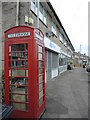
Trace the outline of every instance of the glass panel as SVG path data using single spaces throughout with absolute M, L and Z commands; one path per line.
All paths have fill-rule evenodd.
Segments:
M 13 103 L 14 109 L 18 110 L 22 110 L 25 111 L 25 104 L 17 103 Z
M 9 92 L 11 92 L 11 86 L 9 86 Z
M 11 53 L 9 53 L 9 61 L 11 58 Z
M 41 106 L 44 100 L 43 101 L 43 96 L 39 101 L 39 108 Z
M 42 74 L 43 74 L 43 69 L 39 69 L 39 75 Z
M 43 89 L 40 93 L 39 91 L 39 100 L 43 95 Z
M 11 66 L 11 64 L 9 60 L 9 69 Z
M 25 76 L 25 70 L 12 70 L 12 76 Z
M 39 77 L 39 83 L 43 82 L 43 75 L 42 75 L 40 76 Z
M 20 68 L 18 67 L 22 68 L 25 68 L 25 61 L 12 61 L 12 68 Z
M 9 86 L 11 83 L 11 78 L 9 76 Z
M 28 78 L 26 78 L 26 85 L 28 85 Z
M 28 52 L 26 52 L 26 59 L 28 59 Z
M 13 44 L 12 47 L 12 51 L 25 51 L 25 45 L 23 44 Z
M 25 84 L 25 78 L 12 78 L 12 84 L 14 84 L 19 87 L 20 85 L 24 86 Z
M 38 46 L 38 52 L 41 52 L 42 54 L 42 47 L 40 46 Z
M 26 44 L 26 51 L 28 51 L 28 44 Z
M 26 97 L 26 102 L 28 102 L 28 94 Z
M 26 105 L 26 109 L 28 112 L 29 108 L 28 104 L 26 104 Z
M 11 70 L 9 70 L 9 76 L 11 76 Z
M 9 52 L 11 52 L 11 45 L 9 45 Z
M 25 95 L 12 94 L 12 100 L 16 101 L 25 102 Z
M 25 52 L 12 52 L 12 61 L 14 59 L 18 60 L 23 59 L 25 59 Z
M 25 87 L 22 87 L 18 86 L 20 87 L 16 86 L 12 86 L 12 92 L 16 93 L 25 94 Z
M 38 59 L 41 60 L 42 60 L 42 54 L 40 53 L 38 53 Z
M 39 68 L 43 68 L 43 61 L 39 61 Z
M 39 85 L 39 91 L 43 90 L 43 83 L 42 83 L 40 84 Z
M 26 77 L 28 77 L 28 70 L 26 70 Z

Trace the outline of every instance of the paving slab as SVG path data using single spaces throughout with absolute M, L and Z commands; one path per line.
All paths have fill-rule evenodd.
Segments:
M 46 111 L 42 117 L 43 118 L 88 118 L 88 74 L 85 69 L 81 68 L 75 68 L 72 70 L 68 71 L 53 79 L 48 81 L 46 84 Z

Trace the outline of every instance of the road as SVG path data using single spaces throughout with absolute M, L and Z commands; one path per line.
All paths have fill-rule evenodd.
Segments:
M 81 68 L 74 68 L 73 70 L 69 71 L 68 71 L 57 77 L 53 79 L 48 81 L 46 84 L 46 111 L 42 117 L 43 118 L 88 118 L 88 74 L 85 69 Z

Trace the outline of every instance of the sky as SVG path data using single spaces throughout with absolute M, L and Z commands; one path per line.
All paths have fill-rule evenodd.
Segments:
M 71 42 L 74 47 L 76 52 L 80 51 L 80 44 L 81 46 L 81 53 L 86 53 L 88 56 L 88 4 L 89 0 L 50 0 L 51 3 L 58 16 L 59 17 L 62 24 L 65 29 L 66 32 L 68 36 L 71 41 Z

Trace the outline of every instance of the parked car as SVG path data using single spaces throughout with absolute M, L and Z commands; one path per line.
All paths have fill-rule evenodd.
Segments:
M 87 72 L 90 72 L 90 65 L 88 65 L 86 69 Z

